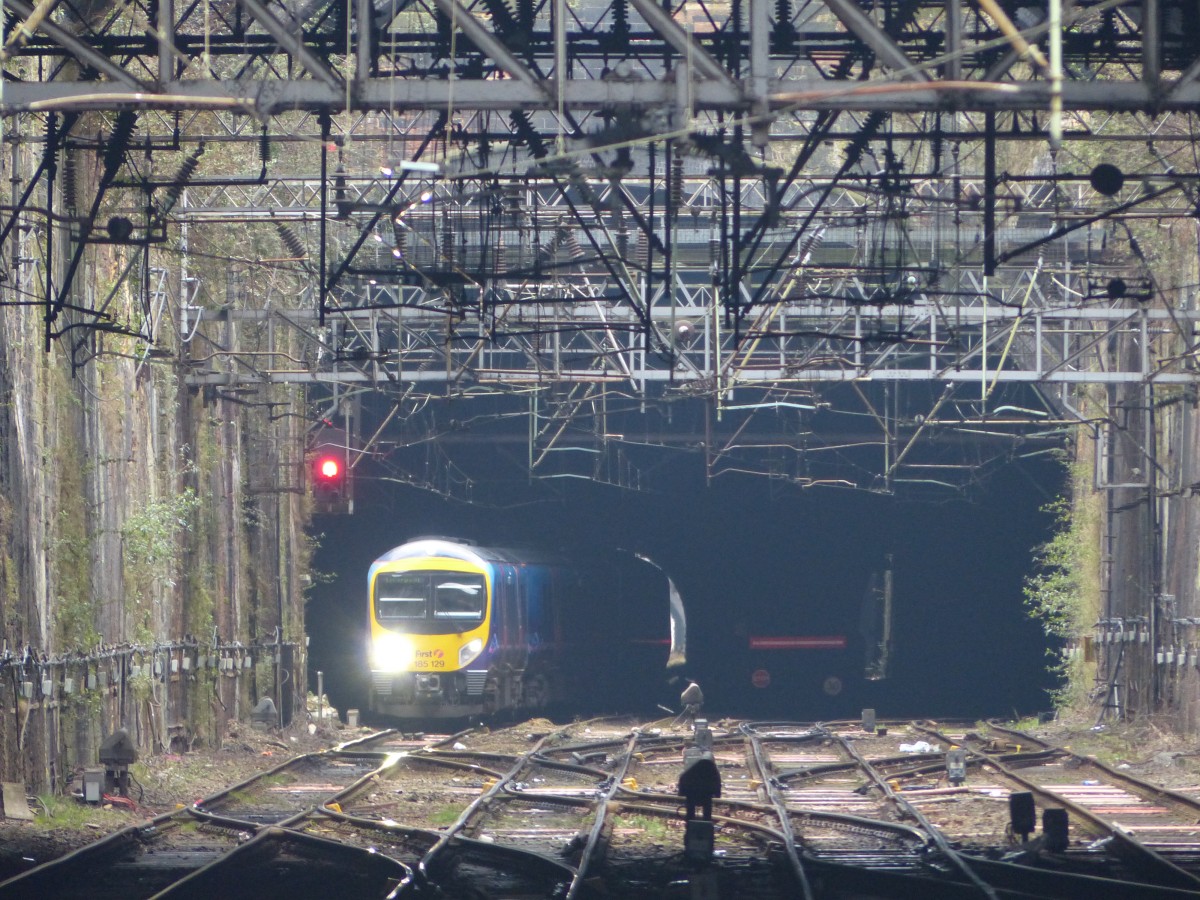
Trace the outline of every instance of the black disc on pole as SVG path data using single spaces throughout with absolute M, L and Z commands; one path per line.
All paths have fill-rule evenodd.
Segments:
M 133 224 L 130 219 L 123 216 L 113 216 L 107 221 L 106 229 L 111 239 L 115 241 L 125 241 L 129 239 L 133 232 Z
M 1090 174 L 1090 184 L 1099 193 L 1106 196 L 1112 196 L 1118 193 L 1123 186 L 1125 177 L 1123 172 L 1115 165 L 1108 163 L 1101 163 L 1094 168 Z

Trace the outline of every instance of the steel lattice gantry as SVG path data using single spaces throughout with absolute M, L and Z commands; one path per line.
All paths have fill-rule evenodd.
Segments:
M 635 485 L 658 447 L 703 451 L 709 476 L 736 469 L 793 480 L 892 489 L 899 481 L 962 485 L 990 460 L 1054 447 L 1069 424 L 1104 417 L 1123 392 L 1194 382 L 1194 289 L 1173 255 L 1193 227 L 1196 208 L 1193 112 L 1200 100 L 1200 43 L 1185 2 L 1055 4 L 914 2 L 567 2 L 170 2 L 114 6 L 5 0 L 4 137 L 10 173 L 2 222 L 4 302 L 41 310 L 48 342 L 64 337 L 79 364 L 130 338 L 179 360 L 195 388 L 242 397 L 257 384 L 309 383 L 323 412 L 353 413 L 360 448 L 394 459 L 399 448 L 519 441 L 521 465 L 535 474 L 577 474 Z M 115 263 L 117 286 L 76 277 L 99 258 Z M 1078 385 L 1098 385 L 1100 414 L 1080 409 Z M 134 316 L 112 303 L 119 284 L 141 301 Z

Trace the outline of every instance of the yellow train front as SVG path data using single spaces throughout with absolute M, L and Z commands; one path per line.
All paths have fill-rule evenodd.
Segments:
M 394 548 L 375 561 L 369 570 L 371 710 L 377 714 L 412 719 L 449 718 L 487 714 L 503 708 L 540 708 L 557 699 L 563 690 L 561 598 L 572 575 L 568 568 L 511 551 L 484 548 L 445 539 L 419 539 Z
M 369 611 L 370 711 L 382 716 L 426 720 L 488 715 L 501 710 L 539 711 L 562 702 L 595 710 L 642 705 L 650 709 L 663 699 L 669 671 L 686 663 L 686 619 L 682 601 L 667 575 L 651 560 L 621 551 L 571 561 L 526 550 L 487 548 L 444 538 L 421 538 L 394 548 L 375 560 L 369 571 Z

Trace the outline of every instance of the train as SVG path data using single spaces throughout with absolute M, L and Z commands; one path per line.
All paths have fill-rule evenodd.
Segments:
M 622 551 L 583 560 L 527 548 L 486 547 L 458 538 L 415 538 L 382 554 L 368 568 L 370 711 L 377 716 L 416 720 L 458 719 L 519 711 L 532 714 L 569 706 L 574 710 L 610 708 L 635 694 L 644 705 L 654 699 L 646 684 L 665 683 L 686 664 L 686 611 L 673 581 L 648 557 Z

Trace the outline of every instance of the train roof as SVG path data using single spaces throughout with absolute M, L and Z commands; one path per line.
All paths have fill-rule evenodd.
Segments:
M 389 550 L 375 560 L 376 564 L 418 557 L 441 557 L 479 563 L 532 564 L 536 565 L 561 564 L 565 561 L 556 555 L 530 548 L 502 547 L 483 547 L 469 541 L 443 537 L 424 537 L 412 540 Z

